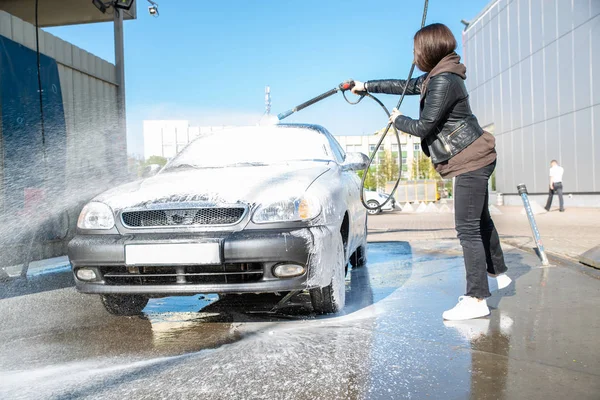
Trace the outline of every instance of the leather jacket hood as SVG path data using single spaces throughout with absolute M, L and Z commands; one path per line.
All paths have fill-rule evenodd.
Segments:
M 402 94 L 406 86 L 406 95 L 421 95 L 420 108 L 420 118 L 417 120 L 401 115 L 394 122 L 395 127 L 399 130 L 421 138 L 422 149 L 427 156 L 431 157 L 433 163 L 438 164 L 448 160 L 466 148 L 484 133 L 471 109 L 465 84 L 462 77 L 452 72 L 443 72 L 434 76 L 429 77 L 424 94 L 422 90 L 428 74 L 409 80 L 375 80 L 367 82 L 367 91 L 373 93 Z

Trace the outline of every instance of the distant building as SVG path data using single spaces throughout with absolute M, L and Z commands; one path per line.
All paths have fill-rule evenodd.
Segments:
M 467 68 L 467 84 L 474 113 L 482 126 L 494 134 L 499 155 L 495 179 L 497 191 L 504 193 L 505 203 L 520 206 L 521 200 L 517 193 L 517 184 L 525 183 L 532 197 L 543 204 L 548 191 L 548 170 L 551 159 L 556 159 L 565 168 L 564 191 L 574 197 L 566 197 L 567 206 L 600 206 L 600 0 L 569 1 L 494 0 L 473 19 L 463 33 L 463 58 Z
M 426 157 L 421 151 L 420 139 L 407 134 L 400 132 L 401 154 L 399 151 L 397 141 L 394 133 L 391 129 L 385 139 L 373 163 L 374 166 L 378 165 L 382 160 L 385 152 L 391 152 L 392 157 L 399 162 L 401 157 L 403 178 L 410 178 L 412 171 L 413 161 L 419 157 Z M 334 136 L 346 152 L 361 152 L 370 156 L 377 144 L 383 131 L 383 129 L 370 135 L 364 135 Z
M 228 126 L 212 126 L 206 127 L 190 126 L 188 120 L 144 120 L 143 125 L 144 149 L 144 160 L 152 156 L 159 156 L 171 159 L 177 154 L 189 143 L 201 134 L 225 129 Z

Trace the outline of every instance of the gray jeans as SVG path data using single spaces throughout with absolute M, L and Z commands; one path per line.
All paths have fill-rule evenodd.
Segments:
M 558 182 L 554 183 L 554 189 L 549 189 L 549 194 L 545 208 L 549 212 L 552 204 L 553 198 L 554 193 L 557 193 L 559 198 L 559 208 L 560 210 L 564 210 L 563 192 L 563 187 L 562 182 Z

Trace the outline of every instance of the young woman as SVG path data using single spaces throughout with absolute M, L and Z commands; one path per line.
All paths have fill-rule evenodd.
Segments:
M 402 115 L 395 108 L 389 120 L 398 130 L 421 138 L 422 150 L 431 159 L 437 172 L 444 178 L 456 177 L 454 198 L 456 230 L 463 250 L 467 283 L 466 294 L 459 297 L 458 305 L 442 314 L 445 320 L 462 320 L 487 316 L 490 312 L 485 299 L 490 296 L 488 277 L 495 279 L 499 289 L 508 286 L 512 280 L 504 273 L 507 271 L 498 235 L 488 209 L 488 180 L 495 168 L 496 162 L 495 139 L 490 133 L 483 131 L 471 110 L 465 85 L 466 69 L 455 52 L 457 42 L 449 28 L 442 24 L 431 24 L 418 31 L 414 38 L 414 59 L 417 67 L 427 74 L 410 80 L 373 80 L 365 82 L 355 82 L 354 93 L 362 91 L 401 95 L 406 87 L 406 95 L 420 95 L 420 119 L 412 119 Z

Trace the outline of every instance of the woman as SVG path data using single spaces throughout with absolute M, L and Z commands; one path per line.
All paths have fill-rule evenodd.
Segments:
M 389 120 L 398 130 L 421 138 L 421 146 L 425 154 L 431 158 L 437 172 L 444 178 L 456 177 L 454 198 L 456 230 L 463 250 L 467 282 L 466 295 L 459 297 L 458 305 L 442 314 L 445 320 L 462 320 L 487 316 L 490 312 L 485 299 L 490 296 L 488 276 L 501 288 L 508 286 L 512 280 L 505 274 L 506 268 L 498 234 L 488 211 L 488 180 L 495 168 L 496 162 L 495 139 L 490 133 L 483 131 L 471 110 L 465 85 L 466 69 L 455 52 L 457 42 L 449 28 L 442 24 L 431 24 L 419 30 L 414 36 L 414 58 L 416 66 L 426 74 L 410 80 L 375 80 L 364 82 L 355 82 L 354 93 L 363 91 L 401 95 L 406 86 L 406 95 L 420 95 L 420 116 L 417 120 L 401 115 L 395 108 Z

